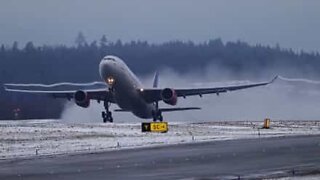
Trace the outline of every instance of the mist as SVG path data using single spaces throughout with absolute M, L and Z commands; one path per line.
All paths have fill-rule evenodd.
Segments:
M 265 86 L 224 93 L 222 93 L 218 96 L 215 94 L 203 95 L 202 98 L 198 96 L 194 96 L 178 99 L 178 103 L 176 107 L 199 107 L 203 110 L 183 111 L 163 113 L 164 121 L 175 122 L 199 122 L 222 121 L 261 121 L 265 118 L 270 118 L 274 120 L 319 120 L 320 116 L 319 106 L 320 108 L 320 82 L 315 80 L 303 79 L 301 75 L 297 74 L 295 78 L 289 78 L 281 76 L 272 84 Z M 241 79 L 244 75 L 235 75 L 231 72 L 212 65 L 204 69 L 193 70 L 183 74 L 175 72 L 173 69 L 165 68 L 159 71 L 159 87 L 163 88 L 168 87 L 178 88 L 189 87 L 212 87 L 234 85 L 267 81 L 271 80 L 276 74 L 272 76 L 260 78 L 253 77 L 246 79 Z M 98 104 L 96 101 L 91 101 L 90 108 L 80 108 L 73 101 L 66 103 L 61 119 L 66 122 L 93 122 L 98 123 L 102 122 L 101 115 L 101 111 L 103 111 L 103 103 Z M 151 121 L 149 120 L 141 119 L 128 112 L 113 112 L 114 123 Z M 152 87 L 153 73 L 145 76 L 138 76 L 146 87 Z M 170 107 L 170 105 L 160 102 L 160 107 Z M 111 110 L 119 108 L 116 104 L 112 104 Z

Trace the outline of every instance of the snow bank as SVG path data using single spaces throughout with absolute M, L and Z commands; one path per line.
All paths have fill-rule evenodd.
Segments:
M 234 139 L 275 137 L 278 136 L 301 135 L 309 135 L 320 134 L 320 122 L 316 121 L 281 121 L 271 122 L 271 129 L 259 129 L 264 122 L 251 122 L 247 121 L 235 122 L 219 122 L 197 123 L 169 123 L 169 133 L 141 133 L 141 123 L 117 123 L 113 124 L 87 123 L 67 123 L 56 120 L 25 120 L 23 121 L 0 121 L 0 159 L 7 159 L 28 157 L 45 155 L 70 154 L 88 152 L 94 152 L 151 146 L 174 144 L 195 142 L 208 141 L 214 141 Z

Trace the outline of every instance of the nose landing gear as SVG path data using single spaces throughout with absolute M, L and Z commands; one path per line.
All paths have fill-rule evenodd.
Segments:
M 106 101 L 104 101 L 104 106 L 106 111 L 103 111 L 102 114 L 103 121 L 104 123 L 109 122 L 111 122 L 112 124 L 113 120 L 112 114 L 109 110 L 110 105 L 112 104 Z

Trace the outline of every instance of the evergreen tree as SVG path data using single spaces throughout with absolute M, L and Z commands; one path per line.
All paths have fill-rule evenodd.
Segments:
M 19 50 L 18 47 L 18 42 L 16 41 L 15 40 L 12 47 L 12 51 L 17 52 Z
M 104 34 L 100 40 L 100 46 L 102 49 L 106 49 L 104 48 L 106 47 L 108 42 L 106 37 Z
M 23 49 L 27 52 L 34 52 L 35 50 L 35 48 L 32 42 L 27 42 L 25 48 Z
M 87 45 L 86 39 L 82 32 L 79 32 L 76 38 L 75 42 L 78 47 L 83 47 Z
M 5 48 L 4 44 L 2 44 L 0 50 L 3 54 L 5 52 Z

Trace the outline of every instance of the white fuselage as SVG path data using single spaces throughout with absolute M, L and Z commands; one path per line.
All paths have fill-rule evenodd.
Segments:
M 155 106 L 146 102 L 141 96 L 139 92 L 144 88 L 141 83 L 138 79 L 123 61 L 119 58 L 115 56 L 105 56 L 101 61 L 99 66 L 99 70 L 101 78 L 106 82 L 109 88 L 113 95 L 115 101 L 120 108 L 126 111 L 131 111 L 135 115 L 141 118 L 152 118 L 152 112 L 155 108 Z

